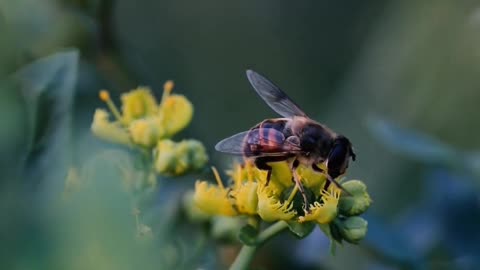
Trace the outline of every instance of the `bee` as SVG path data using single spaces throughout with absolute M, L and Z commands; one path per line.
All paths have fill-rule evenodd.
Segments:
M 344 191 L 343 187 L 335 180 L 338 176 L 343 175 L 348 167 L 350 158 L 355 161 L 356 156 L 353 150 L 351 142 L 345 136 L 338 134 L 326 126 L 311 119 L 282 90 L 269 80 L 255 71 L 247 70 L 246 74 L 250 83 L 259 96 L 276 112 L 283 117 L 264 120 L 247 131 L 241 132 L 218 142 L 215 147 L 216 151 L 233 154 L 242 155 L 247 159 L 253 159 L 255 165 L 258 169 L 267 171 L 266 185 L 268 185 L 272 172 L 272 167 L 268 164 L 272 162 L 288 161 L 292 172 L 293 180 L 301 192 L 304 202 L 304 208 L 308 208 L 308 201 L 296 170 L 300 164 L 310 167 L 316 172 L 325 174 L 328 180 L 324 187 L 326 190 L 331 182 Z M 319 166 L 322 162 L 327 169 L 326 173 Z

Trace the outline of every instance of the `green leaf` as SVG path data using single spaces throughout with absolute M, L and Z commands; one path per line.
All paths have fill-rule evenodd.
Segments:
M 301 239 L 304 238 L 310 234 L 313 230 L 315 227 L 315 223 L 313 222 L 308 222 L 300 223 L 296 221 L 289 221 L 287 222 L 290 232 L 292 232 L 297 238 Z
M 60 162 L 55 167 L 67 163 L 66 154 L 68 147 L 70 124 L 70 113 L 72 105 L 72 100 L 77 78 L 78 57 L 78 51 L 74 49 L 66 51 L 62 52 L 37 60 L 21 69 L 14 74 L 13 78 L 19 86 L 26 105 L 28 122 L 29 145 L 26 156 L 26 166 L 31 174 L 35 174 L 35 178 L 42 177 L 37 174 L 41 171 L 49 171 L 48 165 L 44 160 L 49 160 L 49 164 L 55 164 L 55 162 Z
M 249 246 L 253 246 L 257 245 L 257 237 L 258 231 L 252 225 L 248 224 L 241 228 L 241 229 L 238 235 L 238 239 L 244 244 Z

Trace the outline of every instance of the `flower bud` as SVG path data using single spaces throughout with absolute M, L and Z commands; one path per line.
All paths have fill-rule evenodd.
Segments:
M 349 217 L 345 219 L 337 219 L 334 224 L 343 238 L 345 240 L 350 243 L 356 244 L 365 237 L 367 232 L 368 222 L 361 217 L 357 216 L 352 216 L 354 217 Z
M 367 189 L 366 185 L 362 182 L 358 180 L 352 180 L 346 182 L 342 184 L 343 188 L 351 194 L 342 194 L 339 204 L 339 209 L 342 214 L 348 216 L 353 216 L 361 214 L 367 210 L 370 205 L 372 201 L 368 193 L 367 194 Z
M 111 122 L 108 120 L 109 116 L 108 112 L 102 109 L 96 109 L 91 127 L 91 129 L 94 135 L 100 138 L 110 142 L 126 145 L 130 145 L 131 141 L 128 132 L 122 127 L 120 123 L 116 122 Z
M 127 93 L 122 94 L 121 98 L 122 104 L 122 114 L 124 122 L 127 124 L 136 119 L 155 114 L 157 110 L 157 103 L 149 88 L 143 87 L 139 87 Z
M 170 140 L 159 140 L 155 149 L 155 168 L 157 172 L 169 175 L 181 175 L 186 173 L 189 171 L 197 170 L 203 168 L 208 160 L 205 148 L 201 143 L 195 140 L 185 140 L 179 143 L 176 143 Z

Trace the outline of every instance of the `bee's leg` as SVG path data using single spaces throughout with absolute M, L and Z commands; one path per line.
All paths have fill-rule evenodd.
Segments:
M 296 158 L 292 163 L 291 169 L 292 171 L 293 180 L 297 186 L 303 198 L 304 202 L 304 207 L 305 212 L 308 212 L 309 208 L 309 203 L 303 186 L 300 180 L 300 178 L 298 174 L 296 169 L 297 169 L 299 165 L 299 162 Z
M 342 185 L 339 183 L 331 176 L 322 169 L 317 166 L 316 164 L 312 164 L 312 169 L 316 172 L 321 173 L 326 175 L 328 181 L 325 184 L 323 188 L 325 190 L 327 190 L 330 184 L 330 183 L 334 183 L 336 187 L 340 189 L 344 192 L 349 195 L 351 195 L 351 193 L 344 189 Z
M 267 172 L 266 182 L 265 186 L 268 186 L 271 176 L 272 172 L 272 167 L 266 163 L 269 162 L 264 158 L 259 157 L 261 158 L 256 158 L 254 161 L 254 163 L 257 168 L 261 170 L 266 170 Z

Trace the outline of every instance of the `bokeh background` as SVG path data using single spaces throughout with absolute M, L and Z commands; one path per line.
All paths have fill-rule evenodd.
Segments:
M 346 135 L 353 143 L 359 159 L 351 165 L 347 177 L 361 179 L 367 184 L 374 203 L 365 217 L 369 220 L 369 236 L 358 246 L 346 245 L 338 249 L 336 256 L 330 256 L 327 239 L 318 230 L 301 242 L 286 234 L 263 248 L 257 259 L 257 269 L 478 269 L 480 265 L 480 152 L 480 76 L 480 4 L 476 1 L 331 1 L 268 1 L 102 0 L 0 0 L 0 148 L 1 152 L 0 211 L 0 261 L 3 269 L 162 269 L 224 269 L 232 246 L 206 239 L 194 226 L 171 221 L 179 207 L 178 194 L 193 187 L 195 175 L 173 180 L 159 193 L 158 206 L 151 214 L 162 234 L 173 236 L 176 240 L 158 240 L 155 245 L 138 243 L 131 231 L 134 223 L 127 197 L 113 181 L 117 176 L 109 171 L 108 160 L 118 152 L 92 157 L 102 151 L 121 151 L 94 138 L 89 131 L 94 109 L 104 106 L 98 99 L 99 89 L 109 89 L 113 98 L 139 85 L 149 85 L 159 98 L 165 80 L 172 79 L 176 84 L 176 91 L 186 95 L 195 105 L 194 122 L 181 136 L 199 139 L 207 146 L 213 165 L 226 170 L 230 162 L 227 157 L 214 151 L 213 146 L 220 139 L 248 128 L 263 119 L 277 116 L 252 92 L 244 72 L 248 67 L 264 74 L 278 84 L 313 118 Z M 23 92 L 25 81 L 38 82 L 25 66 L 40 58 L 59 52 L 65 52 L 67 68 L 57 74 L 47 93 Z M 96 182 L 83 199 L 67 205 L 59 199 L 69 166 L 89 163 Z M 201 247 L 191 251 L 194 242 Z M 169 260 L 183 261 L 173 265 Z

